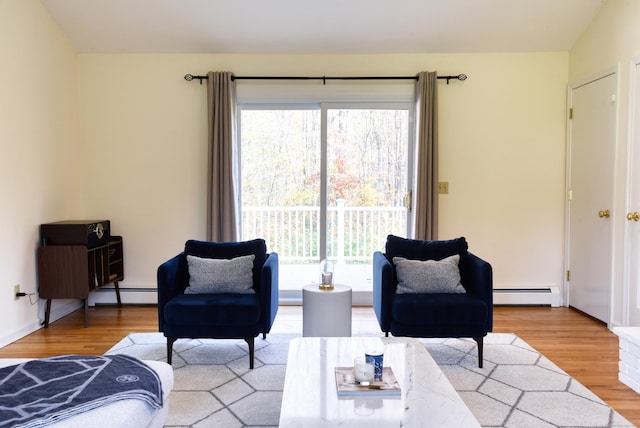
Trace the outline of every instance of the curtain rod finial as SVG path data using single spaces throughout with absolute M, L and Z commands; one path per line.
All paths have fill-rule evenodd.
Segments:
M 200 83 L 200 85 L 202 85 L 202 81 L 208 79 L 208 76 L 206 75 L 197 75 L 195 76 L 191 74 L 186 74 L 183 78 L 187 81 L 191 81 L 195 79 L 198 79 Z

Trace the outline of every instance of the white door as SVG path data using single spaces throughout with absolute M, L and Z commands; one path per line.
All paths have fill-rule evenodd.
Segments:
M 568 285 L 568 301 L 569 305 L 606 323 L 609 321 L 611 285 L 612 241 L 613 192 L 616 107 L 616 74 L 610 74 L 571 89 L 571 99 L 572 117 L 570 123 L 569 170 L 569 190 L 568 263 L 569 276 Z
M 640 116 L 640 64 L 636 63 L 632 75 L 633 81 L 631 87 L 633 91 L 631 95 L 633 103 L 631 113 L 632 131 L 630 152 L 629 156 L 631 160 L 627 186 L 629 190 L 627 204 L 627 231 L 628 247 L 626 263 L 628 276 L 626 283 L 626 297 L 625 302 L 628 312 L 628 325 L 635 326 L 640 325 L 640 223 Z

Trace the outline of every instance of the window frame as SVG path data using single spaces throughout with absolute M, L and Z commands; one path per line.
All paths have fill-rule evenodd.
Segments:
M 326 83 L 311 81 L 253 81 L 238 81 L 236 86 L 237 104 L 237 163 L 239 220 L 242 225 L 242 172 L 240 171 L 242 155 L 242 127 L 241 118 L 243 110 L 254 110 L 319 109 L 321 114 L 321 184 L 320 195 L 322 199 L 320 221 L 324 238 L 319 250 L 321 258 L 326 256 L 327 210 L 328 179 L 327 174 L 327 110 L 333 108 L 350 109 L 407 109 L 408 115 L 407 177 L 407 197 L 409 205 L 415 187 L 415 109 L 415 82 L 407 80 L 395 81 L 333 81 Z M 414 210 L 409 206 L 407 210 L 406 227 L 406 236 L 413 236 L 414 220 Z

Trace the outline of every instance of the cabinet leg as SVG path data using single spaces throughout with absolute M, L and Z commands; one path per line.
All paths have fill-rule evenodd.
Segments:
M 118 281 L 114 281 L 114 284 L 116 295 L 118 306 L 122 306 L 120 292 L 119 285 Z
M 85 298 L 84 301 L 84 327 L 87 328 L 88 326 L 88 298 Z
M 45 311 L 44 328 L 48 328 L 50 319 L 51 302 L 51 298 L 46 300 Z

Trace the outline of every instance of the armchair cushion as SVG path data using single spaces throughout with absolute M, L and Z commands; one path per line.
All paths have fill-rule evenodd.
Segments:
M 395 296 L 392 311 L 391 330 L 395 336 L 422 337 L 482 337 L 486 335 L 489 322 L 489 313 L 490 309 L 486 303 L 470 294 L 456 294 L 436 293 L 434 294 L 399 294 Z
M 166 324 L 184 327 L 190 326 L 194 328 L 201 326 L 220 326 L 232 329 L 241 326 L 257 326 L 260 320 L 261 309 L 259 300 L 256 295 L 236 294 L 214 294 L 206 295 L 202 294 L 196 295 L 183 294 L 175 297 L 165 305 L 165 316 Z
M 391 261 L 396 257 L 402 257 L 407 259 L 420 260 L 440 260 L 455 254 L 463 255 L 467 253 L 468 245 L 464 237 L 448 240 L 420 240 L 403 238 L 392 235 L 388 235 L 386 244 L 385 253 L 386 257 Z
M 210 294 L 225 293 L 254 294 L 253 283 L 253 262 L 256 256 L 252 254 L 229 259 L 219 259 L 203 258 L 191 255 L 187 255 L 188 268 L 189 272 L 189 285 L 185 290 L 185 294 Z
M 456 294 L 465 293 L 466 291 L 461 282 L 460 272 L 458 267 L 460 256 L 456 254 L 438 261 L 434 260 L 411 260 L 400 257 L 393 257 L 393 263 L 395 264 L 398 281 L 396 293 L 400 294 L 409 293 L 452 293 Z

